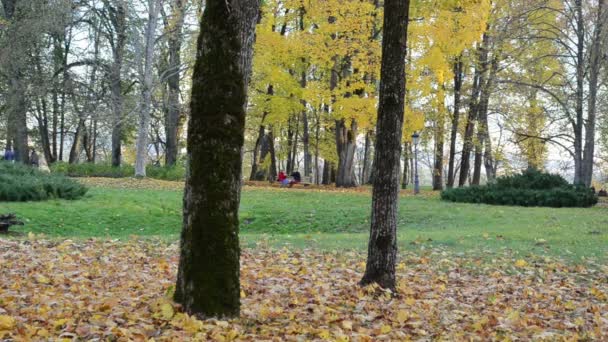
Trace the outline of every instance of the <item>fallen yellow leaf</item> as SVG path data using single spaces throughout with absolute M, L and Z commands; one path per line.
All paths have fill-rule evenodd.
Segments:
M 15 325 L 15 321 L 14 318 L 11 317 L 6 315 L 0 315 L 0 330 L 9 330 L 13 329 Z
M 516 261 L 515 264 L 516 267 L 523 268 L 527 266 L 528 266 L 528 264 L 525 260 L 521 259 L 520 259 Z

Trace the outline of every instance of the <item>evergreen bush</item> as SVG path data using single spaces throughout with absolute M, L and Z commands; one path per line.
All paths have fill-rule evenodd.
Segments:
M 570 184 L 562 177 L 558 175 L 545 173 L 530 169 L 522 173 L 498 178 L 495 183 L 482 186 L 474 186 L 463 188 L 455 188 L 446 190 L 441 193 L 441 198 L 446 201 L 470 203 L 481 203 L 497 205 L 559 207 L 590 207 L 596 204 L 598 199 L 593 190 L 583 186 L 575 186 Z
M 40 201 L 58 198 L 72 200 L 77 199 L 85 195 L 88 189 L 81 184 L 62 175 L 45 173 L 38 170 L 18 163 L 0 162 L 0 201 Z

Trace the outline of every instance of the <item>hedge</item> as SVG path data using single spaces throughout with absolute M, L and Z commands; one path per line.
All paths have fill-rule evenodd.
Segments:
M 520 174 L 498 178 L 495 183 L 483 186 L 474 186 L 463 188 L 455 188 L 446 190 L 441 193 L 441 198 L 447 201 L 469 203 L 482 203 L 496 205 L 508 205 L 529 207 L 533 206 L 552 207 L 591 207 L 597 203 L 598 199 L 593 190 L 587 187 L 570 185 L 564 178 L 558 175 L 544 173 L 534 170 L 528 170 Z
M 45 173 L 33 168 L 17 163 L 3 162 L 0 162 L 0 201 L 40 201 L 58 198 L 72 200 L 80 198 L 85 195 L 88 189 L 81 184 L 62 175 Z

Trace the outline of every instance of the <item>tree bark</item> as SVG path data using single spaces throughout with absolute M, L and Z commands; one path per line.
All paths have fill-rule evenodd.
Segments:
M 162 5 L 160 0 L 148 0 L 148 9 L 149 15 L 145 35 L 145 47 L 143 73 L 142 103 L 139 121 L 136 148 L 135 177 L 146 177 L 146 167 L 148 156 L 148 140 L 151 110 L 153 78 L 153 65 L 152 65 L 154 54 L 155 38 L 159 9 Z
M 434 159 L 433 176 L 432 185 L 434 191 L 439 191 L 443 190 L 443 168 L 444 146 L 445 124 L 445 117 L 443 113 L 438 113 L 438 117 L 436 121 L 435 134 L 434 140 L 435 144 L 434 153 Z
M 365 273 L 361 281 L 362 285 L 375 283 L 384 288 L 395 290 L 396 281 L 395 270 L 397 255 L 397 221 L 399 193 L 401 146 L 402 130 L 404 111 L 405 83 L 405 63 L 407 40 L 407 29 L 409 17 L 409 0 L 385 0 L 382 51 L 382 59 L 380 93 L 374 163 L 375 176 L 373 186 L 371 224 L 367 263 Z
M 584 184 L 583 167 L 583 141 L 584 111 L 584 91 L 585 71 L 586 67 L 585 62 L 585 28 L 582 5 L 582 0 L 575 0 L 575 14 L 576 22 L 571 24 L 575 27 L 577 38 L 576 55 L 576 82 L 575 105 L 575 111 L 576 119 L 572 122 L 574 133 L 574 164 L 575 168 L 574 179 L 574 184 Z
M 289 176 L 293 171 L 292 157 L 293 145 L 293 141 L 294 135 L 293 126 L 292 121 L 293 123 L 293 118 L 291 115 L 288 120 L 287 144 L 287 152 L 286 171 Z
M 404 157 L 404 162 L 402 178 L 402 184 L 401 188 L 406 190 L 410 180 L 409 177 L 409 160 L 411 159 L 411 155 L 409 152 L 409 148 L 410 148 L 408 143 L 404 143 L 403 151 Z
M 460 57 L 454 64 L 454 103 L 450 140 L 449 164 L 448 169 L 448 175 L 447 188 L 453 188 L 455 180 L 455 166 L 456 144 L 459 122 L 461 103 L 461 93 L 464 76 L 463 71 L 463 63 Z
M 356 147 L 357 125 L 355 120 L 352 118 L 350 127 L 347 127 L 344 119 L 336 120 L 336 143 L 338 155 L 338 163 L 336 179 L 336 187 L 357 187 L 355 172 L 354 158 Z
M 599 76 L 602 65 L 602 55 L 605 47 L 603 43 L 608 19 L 608 12 L 606 0 L 599 0 L 598 9 L 598 20 L 596 23 L 590 50 L 589 75 L 588 87 L 589 91 L 587 111 L 588 111 L 587 118 L 585 122 L 585 143 L 583 153 L 581 170 L 582 182 L 585 186 L 590 187 L 593 179 L 593 174 L 595 143 L 595 138 L 597 114 L 597 103 L 599 88 Z
M 312 156 L 310 152 L 310 141 L 309 122 L 307 112 L 306 110 L 302 110 L 302 139 L 304 159 L 304 175 L 308 177 L 312 175 Z
M 480 95 L 482 86 L 485 82 L 485 77 L 487 70 L 487 65 L 489 38 L 488 34 L 484 34 L 482 44 L 478 50 L 478 62 L 475 68 L 475 74 L 473 86 L 473 90 L 469 106 L 469 110 L 463 143 L 463 148 L 462 152 L 460 173 L 459 182 L 460 187 L 464 186 L 469 176 L 470 166 L 470 155 L 474 147 L 473 137 L 475 129 L 475 124 L 479 110 Z
M 122 78 L 123 61 L 127 36 L 126 31 L 127 26 L 126 17 L 127 6 L 124 0 L 116 0 L 116 6 L 112 6 L 108 0 L 104 0 L 104 4 L 110 9 L 110 24 L 113 28 L 114 34 L 111 42 L 113 62 L 110 68 L 109 78 L 111 94 L 111 103 L 113 114 L 113 118 L 111 138 L 112 147 L 111 152 L 111 160 L 112 166 L 119 167 L 121 163 L 122 151 L 123 125 L 123 101 Z
M 18 54 L 12 56 L 12 53 L 22 50 L 17 39 L 9 39 L 10 44 L 14 44 L 9 50 L 7 73 L 8 82 L 7 101 L 7 134 L 15 153 L 15 160 L 29 165 L 28 137 L 27 130 L 27 104 L 25 95 L 26 91 L 26 86 L 23 79 L 23 72 L 20 63 L 22 63 L 21 58 Z M 17 11 L 17 0 L 2 0 L 5 16 L 8 21 L 15 21 L 20 20 L 14 16 Z M 7 33 L 8 37 L 17 36 L 18 32 L 15 32 L 18 28 L 12 25 Z
M 328 185 L 332 183 L 331 178 L 332 163 L 326 159 L 325 158 L 323 167 L 322 184 L 324 185 Z
M 169 32 L 168 39 L 168 50 L 169 60 L 166 78 L 168 95 L 166 103 L 165 132 L 166 140 L 165 163 L 168 167 L 176 164 L 178 156 L 179 138 L 179 130 L 182 117 L 181 113 L 180 94 L 180 73 L 182 64 L 181 59 L 181 50 L 183 42 L 183 34 L 182 34 L 185 17 L 185 11 L 184 6 L 186 0 L 173 0 L 171 4 L 173 18 L 170 23 L 167 23 L 166 28 Z
M 190 123 L 188 131 L 188 168 L 184 198 L 184 216 L 181 238 L 179 267 L 174 299 L 189 313 L 202 317 L 237 317 L 240 310 L 240 296 L 239 263 L 240 251 L 238 235 L 239 227 L 238 215 L 242 166 L 242 149 L 244 140 L 247 85 L 251 69 L 252 49 L 259 7 L 257 0 L 208 0 L 201 20 L 196 63 L 194 68 Z
M 371 171 L 370 173 L 371 165 L 371 146 L 372 142 L 371 137 L 371 131 L 366 131 L 364 151 L 362 172 L 360 180 L 361 184 L 365 184 L 369 183 L 370 177 Z

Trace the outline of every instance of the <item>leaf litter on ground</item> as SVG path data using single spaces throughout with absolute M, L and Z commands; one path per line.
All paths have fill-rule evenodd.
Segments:
M 199 320 L 184 313 L 171 299 L 178 260 L 178 244 L 147 239 L 60 241 L 31 236 L 27 239 L 0 240 L 0 339 L 20 341 L 66 339 L 71 340 L 166 341 L 186 340 L 247 341 L 317 340 L 324 341 L 432 340 L 608 340 L 608 282 L 606 265 L 572 265 L 553 259 L 530 257 L 526 260 L 503 255 L 487 260 L 452 255 L 440 250 L 402 253 L 397 267 L 398 293 L 393 294 L 374 287 L 362 288 L 357 285 L 365 266 L 363 253 L 256 248 L 243 250 L 241 262 L 242 312 L 240 318 L 231 320 Z

